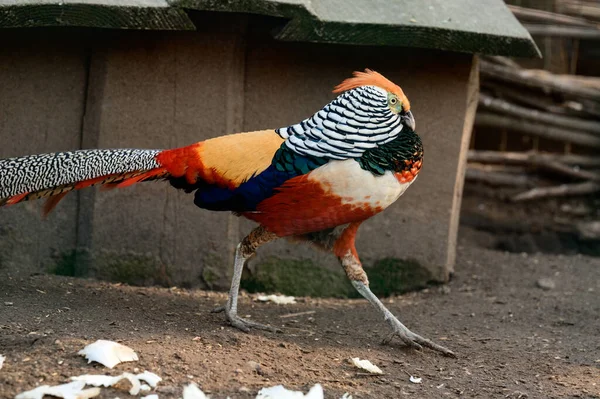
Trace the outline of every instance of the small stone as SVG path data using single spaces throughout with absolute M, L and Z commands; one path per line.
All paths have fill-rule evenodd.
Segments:
M 248 361 L 247 363 L 250 368 L 254 371 L 255 371 L 259 374 L 261 374 L 261 367 L 260 363 L 253 361 Z
M 551 290 L 555 288 L 556 286 L 555 281 L 550 278 L 541 278 L 537 280 L 536 285 L 540 288 L 546 290 Z
M 15 304 L 12 302 L 4 302 L 4 305 L 7 306 L 12 306 Z

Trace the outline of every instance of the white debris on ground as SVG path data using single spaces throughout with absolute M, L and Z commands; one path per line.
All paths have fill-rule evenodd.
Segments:
M 55 386 L 44 385 L 17 395 L 14 399 L 43 399 L 45 395 L 66 399 L 91 399 L 101 394 L 101 387 L 113 387 L 126 389 L 118 383 L 124 380 L 128 381 L 131 387 L 128 391 L 130 395 L 135 396 L 143 392 L 147 392 L 156 386 L 163 379 L 156 374 L 148 371 L 136 374 L 125 372 L 117 376 L 104 375 L 100 374 L 95 375 L 87 374 L 71 377 L 72 382 Z M 100 340 L 87 346 L 77 354 L 84 355 L 90 364 L 93 360 L 110 368 L 121 362 L 138 360 L 137 354 L 130 348 L 112 341 Z M 281 385 L 261 389 L 255 399 L 324 399 L 324 392 L 321 384 L 315 384 L 306 395 L 302 392 L 289 390 Z M 207 395 L 193 382 L 183 388 L 183 399 L 210 399 Z M 382 374 L 382 371 L 367 360 L 351 359 L 356 366 L 374 373 Z M 268 297 L 283 298 L 283 303 L 294 303 L 294 297 L 284 297 L 272 295 Z M 158 394 L 149 394 L 139 399 L 159 399 Z M 341 399 L 352 399 L 351 395 L 345 393 Z M 0 369 L 5 358 L 0 355 Z M 86 385 L 94 386 L 94 388 L 84 389 Z M 277 302 L 271 298 L 272 302 Z
M 77 353 L 87 358 L 89 364 L 93 361 L 97 362 L 109 368 L 113 368 L 116 365 L 122 362 L 137 361 L 139 356 L 130 348 L 116 342 L 104 340 L 99 340 L 86 346 L 86 347 Z
M 143 371 L 145 372 L 136 375 L 136 377 L 140 380 L 145 381 L 150 387 L 155 388 L 160 381 L 163 379 L 154 373 L 147 371 Z
M 383 374 L 382 370 L 378 367 L 374 365 L 368 360 L 361 360 L 357 357 L 358 358 L 353 358 L 351 359 L 353 364 L 357 367 L 367 371 L 373 374 Z
M 98 375 L 83 375 L 71 377 L 71 383 L 54 386 L 45 385 L 17 395 L 15 399 L 41 399 L 46 395 L 67 399 L 85 399 L 92 398 L 99 395 L 102 390 L 99 388 L 82 389 L 87 385 L 98 387 L 102 386 L 107 387 L 115 386 L 116 384 L 125 379 L 129 381 L 132 387 L 128 391 L 130 395 L 137 395 L 142 391 L 148 391 L 156 387 L 158 383 L 162 380 L 159 376 L 150 372 L 146 371 L 136 375 L 126 372 L 118 376 Z M 157 395 L 154 394 L 143 397 L 147 399 L 158 399 Z M 142 384 L 143 381 L 148 384 Z
M 86 384 L 82 381 L 73 381 L 73 382 L 56 386 L 52 386 L 44 385 L 23 393 L 17 395 L 14 399 L 43 399 L 44 395 L 53 396 L 58 398 L 71 399 L 87 399 L 95 397 L 99 395 L 102 389 L 98 388 L 83 389 Z
M 145 372 L 140 374 L 134 375 L 130 373 L 125 373 L 115 377 L 104 375 L 83 375 L 75 377 L 71 377 L 72 381 L 71 383 L 54 386 L 44 385 L 18 395 L 14 399 L 43 399 L 45 395 L 66 399 L 89 399 L 100 395 L 102 389 L 98 386 L 110 387 L 115 385 L 123 379 L 129 380 L 132 386 L 128 393 L 133 396 L 137 395 L 140 391 L 140 380 L 146 381 L 155 389 L 156 383 L 161 380 L 155 373 Z M 255 399 L 324 399 L 324 392 L 321 384 L 316 384 L 305 394 L 299 391 L 288 390 L 284 386 L 280 385 L 267 388 L 262 388 L 258 393 Z M 210 399 L 195 383 L 191 383 L 183 388 L 183 399 Z M 160 399 L 156 393 L 141 397 L 140 399 Z M 352 399 L 351 395 L 345 393 L 341 399 Z M 87 385 L 97 386 L 95 388 L 83 389 Z
M 256 399 L 324 399 L 324 392 L 322 386 L 319 384 L 315 384 L 309 391 L 306 395 L 299 391 L 295 391 L 287 390 L 284 386 L 280 385 L 268 388 L 262 388 L 258 393 Z
M 410 376 L 409 380 L 411 383 L 420 384 L 422 383 L 422 379 L 423 378 L 419 377 Z
M 132 387 L 128 390 L 130 395 L 138 395 L 142 391 L 148 391 L 152 388 L 156 387 L 158 382 L 162 380 L 159 376 L 150 372 L 146 371 L 136 375 L 126 372 L 118 376 L 98 375 L 83 375 L 70 378 L 74 381 L 81 381 L 88 385 L 109 387 L 115 385 L 125 379 L 129 381 Z M 142 383 L 142 381 L 146 382 L 148 385 Z
M 183 388 L 183 399 L 208 399 L 208 398 L 200 388 L 194 383 L 191 383 Z
M 257 298 L 258 301 L 263 302 L 272 302 L 281 305 L 294 304 L 296 303 L 295 299 L 296 298 L 292 296 L 274 295 L 259 295 Z
M 258 393 L 255 399 L 324 399 L 324 392 L 322 387 L 320 384 L 316 384 L 305 394 L 299 391 L 294 391 L 286 389 L 283 385 L 279 385 L 267 388 L 262 388 Z M 210 399 L 195 383 L 191 383 L 183 388 L 183 399 Z M 341 399 L 353 399 L 351 395 L 345 393 Z
M 4 362 L 6 358 L 4 356 L 0 355 L 0 370 L 2 369 Z

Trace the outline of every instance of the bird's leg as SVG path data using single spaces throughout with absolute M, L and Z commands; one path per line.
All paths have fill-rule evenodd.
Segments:
M 245 332 L 249 332 L 250 327 L 264 330 L 277 331 L 276 328 L 268 326 L 241 318 L 237 314 L 238 297 L 243 269 L 246 261 L 254 255 L 258 247 L 277 238 L 276 235 L 266 230 L 260 225 L 251 232 L 240 242 L 236 248 L 234 264 L 234 270 L 227 303 L 224 307 L 216 309 L 215 311 L 224 311 L 227 318 L 233 326 Z
M 412 332 L 397 319 L 383 304 L 371 291 L 366 283 L 361 281 L 352 280 L 352 284 L 362 296 L 366 298 L 370 303 L 374 305 L 391 327 L 394 332 L 383 342 L 389 342 L 393 336 L 397 336 L 406 344 L 415 348 L 420 349 L 424 346 L 439 352 L 447 356 L 455 357 L 456 355 L 450 350 L 430 340 Z
M 398 320 L 370 290 L 367 276 L 358 257 L 355 247 L 355 239 L 357 230 L 360 223 L 352 223 L 344 230 L 336 241 L 333 247 L 334 252 L 339 259 L 341 264 L 355 289 L 375 307 L 394 331 L 388 340 L 388 343 L 392 336 L 398 336 L 405 344 L 415 348 L 420 349 L 424 346 L 448 356 L 456 356 L 452 351 L 412 332 Z

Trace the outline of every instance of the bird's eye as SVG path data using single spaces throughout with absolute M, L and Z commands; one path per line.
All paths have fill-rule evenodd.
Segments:
M 390 104 L 393 105 L 395 105 L 397 103 L 397 99 L 394 97 L 393 96 L 390 100 Z

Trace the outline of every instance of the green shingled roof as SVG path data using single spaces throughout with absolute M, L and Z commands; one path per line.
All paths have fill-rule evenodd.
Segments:
M 176 7 L 171 7 L 166 0 L 4 0 L 0 0 L 0 28 L 33 27 L 64 26 L 91 27 L 125 29 L 166 30 L 193 30 L 196 28 L 183 9 Z
M 196 29 L 185 10 L 197 10 L 247 13 L 279 17 L 289 21 L 273 35 L 278 40 L 366 45 L 387 45 L 432 48 L 453 51 L 499 55 L 526 56 L 539 56 L 539 51 L 528 33 L 507 8 L 502 0 L 61 0 L 0 0 L 0 27 L 67 26 L 77 26 L 125 29 L 184 30 Z

